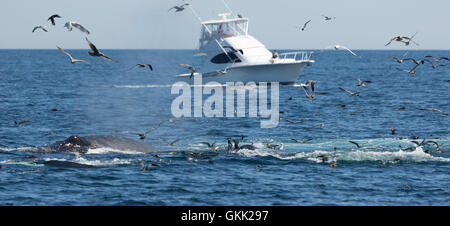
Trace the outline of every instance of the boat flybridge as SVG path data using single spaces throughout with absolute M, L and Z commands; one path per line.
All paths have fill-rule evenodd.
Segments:
M 198 72 L 178 75 L 177 78 L 189 81 L 194 81 L 193 77 L 201 75 L 204 83 L 211 82 L 217 82 L 223 84 L 227 82 L 253 82 L 257 83 L 262 82 L 278 82 L 282 84 L 288 84 L 295 83 L 304 67 L 311 66 L 314 61 L 307 52 L 294 52 L 282 53 L 276 58 L 273 57 L 273 53 L 266 48 L 263 44 L 252 36 L 248 34 L 248 18 L 237 17 L 235 18 L 228 18 L 232 13 L 218 14 L 221 18 L 217 20 L 201 21 L 202 27 L 199 46 L 199 54 L 195 54 L 201 58 L 199 66 L 195 66 Z

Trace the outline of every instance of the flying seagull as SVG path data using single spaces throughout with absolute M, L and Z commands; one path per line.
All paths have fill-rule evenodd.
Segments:
M 70 31 L 72 31 L 73 27 L 77 28 L 78 29 L 84 33 L 86 33 L 88 36 L 90 33 L 90 32 L 80 24 L 76 22 L 70 21 L 66 23 L 64 27 L 65 27 Z
M 132 68 L 132 69 L 136 67 L 144 68 L 148 67 L 150 71 L 153 71 L 153 67 L 149 64 L 135 64 L 137 65 Z
M 372 83 L 372 81 L 361 81 L 360 78 L 357 78 L 358 82 L 357 86 L 366 86 L 363 84 L 368 83 Z
M 442 60 L 450 61 L 449 60 L 449 58 L 445 57 L 435 58 L 434 56 L 428 55 L 430 56 L 424 56 L 427 58 L 431 58 L 437 63 L 438 63 Z
M 311 22 L 311 20 L 309 20 L 300 28 L 303 32 L 306 28 L 307 24 Z
M 139 133 L 129 132 L 127 131 L 126 133 L 139 136 L 139 137 L 141 140 L 145 140 L 147 135 L 152 132 L 158 129 L 162 124 L 166 122 L 167 121 L 164 121 L 162 122 L 155 127 L 143 133 Z
M 94 44 L 90 42 L 87 38 L 86 36 L 86 40 L 89 46 L 93 52 L 89 51 L 88 54 L 91 56 L 97 57 L 101 57 L 105 59 L 110 61 L 114 61 L 114 60 L 104 54 L 100 52 L 99 51 Z
M 290 139 L 294 141 L 297 143 L 303 143 L 303 144 L 308 142 L 314 139 L 308 139 L 301 141 L 297 139 L 293 138 Z
M 197 72 L 197 70 L 194 66 L 187 64 L 180 64 L 180 66 L 184 67 L 190 70 L 191 72 L 190 78 L 191 78 L 193 77 L 195 72 Z
M 53 26 L 55 26 L 56 25 L 55 20 L 55 18 L 62 18 L 57 14 L 55 14 L 51 16 L 47 19 L 50 20 Z
M 399 59 L 395 57 L 391 56 L 388 56 L 395 61 L 400 64 L 403 63 L 404 59 L 404 57 L 408 54 L 406 53 Z
M 41 29 L 45 32 L 48 32 L 47 28 L 44 26 L 37 26 L 33 28 L 32 32 L 34 33 L 37 29 Z
M 434 111 L 442 114 L 446 116 L 448 116 L 448 113 L 445 112 L 441 110 L 434 108 L 421 108 L 418 110 L 423 110 Z
M 416 74 L 416 71 L 418 67 L 420 64 L 416 64 L 413 68 L 409 70 L 405 70 L 399 69 L 400 70 L 408 73 L 412 75 Z
M 351 50 L 348 48 L 344 46 L 338 45 L 333 45 L 335 46 L 330 46 L 325 49 L 330 49 L 334 48 L 336 50 L 343 50 L 341 49 L 349 51 L 351 54 L 357 57 L 361 57 L 359 56 Z
M 329 16 L 322 15 L 325 19 L 326 21 L 336 19 L 336 17 L 327 17 Z
M 353 141 L 348 141 L 351 143 L 357 146 L 357 148 L 361 148 L 361 146 L 357 143 Z
M 359 96 L 360 92 L 355 92 L 349 91 L 340 87 L 339 88 L 340 90 L 345 92 L 353 96 Z
M 406 58 L 408 59 L 404 59 L 404 61 L 409 60 L 413 62 L 413 63 L 417 65 L 422 64 L 424 64 L 426 62 L 430 62 L 428 63 L 433 64 L 432 62 L 427 59 L 417 60 L 416 60 L 412 58 Z
M 204 144 L 208 146 L 212 151 L 217 151 L 218 149 L 219 148 L 215 146 L 216 142 L 215 142 L 211 144 L 207 142 L 202 142 L 202 144 Z
M 75 59 L 67 52 L 63 49 L 57 46 L 57 47 L 60 51 L 68 56 L 69 56 L 70 59 L 72 64 L 75 64 L 77 62 L 82 62 L 86 64 L 90 64 L 89 63 L 83 60 Z
M 402 36 L 398 36 L 394 37 L 386 44 L 384 45 L 386 46 L 390 45 L 393 41 L 403 42 L 407 46 L 412 42 L 417 45 L 419 45 L 419 44 L 411 40 L 415 37 L 416 33 L 417 34 L 416 32 L 412 37 Z M 408 40 L 409 41 L 404 41 L 404 40 Z
M 189 4 L 190 3 L 186 3 L 184 4 L 179 6 L 175 6 L 169 9 L 168 11 L 173 10 L 171 9 L 176 9 L 175 13 L 176 12 L 179 12 L 184 10 L 186 5 L 187 7 Z

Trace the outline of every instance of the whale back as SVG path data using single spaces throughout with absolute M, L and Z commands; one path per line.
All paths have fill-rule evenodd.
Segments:
M 77 136 L 72 136 L 67 139 L 63 141 L 57 142 L 50 147 L 53 149 L 60 152 L 71 152 L 85 154 L 91 149 L 104 148 L 108 148 L 125 151 L 133 151 L 145 153 L 150 152 L 156 152 L 159 150 L 154 147 L 147 144 L 143 143 L 130 139 L 122 137 L 105 135 L 96 135 L 92 136 L 87 136 L 83 137 Z

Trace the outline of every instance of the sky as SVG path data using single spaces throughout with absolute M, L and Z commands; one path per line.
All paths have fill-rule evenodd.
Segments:
M 354 49 L 450 49 L 450 12 L 450 0 L 430 0 L 426 1 L 412 0 L 379 0 L 375 1 L 347 0 L 316 0 L 312 1 L 294 0 L 225 0 L 233 12 L 249 18 L 249 33 L 264 44 L 270 49 L 321 49 L 334 44 L 338 44 Z M 81 0 L 74 1 L 62 0 L 5 0 L 0 2 L 0 49 L 53 49 L 57 45 L 69 49 L 88 49 L 83 34 L 77 30 L 69 32 L 63 27 L 66 21 L 77 21 L 92 32 L 88 37 L 100 49 L 197 49 L 201 25 L 190 9 L 177 13 L 167 10 L 173 6 L 183 4 L 182 0 Z M 203 20 L 218 19 L 218 13 L 228 12 L 221 0 L 188 0 Z M 421 46 L 405 46 L 400 43 L 395 43 L 388 47 L 384 46 L 391 38 L 398 35 L 410 36 L 418 32 L 415 40 Z M 57 25 L 53 27 L 47 19 L 51 14 L 58 14 L 64 18 L 57 19 Z M 33 26 L 44 25 L 50 30 L 47 34 L 41 31 L 32 33 Z M 300 31 L 299 27 L 310 19 L 312 20 L 306 31 Z M 336 17 L 335 21 L 325 21 L 322 15 Z

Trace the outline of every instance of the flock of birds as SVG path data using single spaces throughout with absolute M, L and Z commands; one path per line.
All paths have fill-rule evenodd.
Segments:
M 119 62 L 114 60 L 110 57 L 99 51 L 97 47 L 86 37 L 85 39 L 91 51 L 88 52 L 89 55 L 93 57 L 100 57 L 106 60 L 114 62 Z M 92 33 L 79 23 L 74 21 L 67 21 L 64 26 L 70 32 L 75 28 L 76 28 L 88 36 Z M 75 58 L 69 53 L 61 47 L 57 46 L 57 49 L 69 57 L 71 63 L 73 64 L 78 63 L 82 63 L 90 65 L 90 63 L 85 60 L 77 59 Z M 181 64 L 179 65 L 187 69 L 191 72 L 191 78 L 197 70 L 194 66 L 187 64 Z M 137 67 L 142 68 L 147 68 L 151 71 L 153 71 L 153 66 L 150 64 L 145 64 L 139 63 L 130 69 L 130 70 Z M 49 17 L 47 21 L 50 21 L 53 26 L 56 26 L 56 18 L 62 18 L 59 14 L 54 14 Z M 179 6 L 175 6 L 169 9 L 170 12 L 174 8 L 176 12 L 182 12 L 189 3 L 186 3 Z M 49 32 L 49 30 L 46 26 L 42 25 L 38 25 L 33 28 L 32 33 L 33 33 L 40 29 L 45 32 Z

